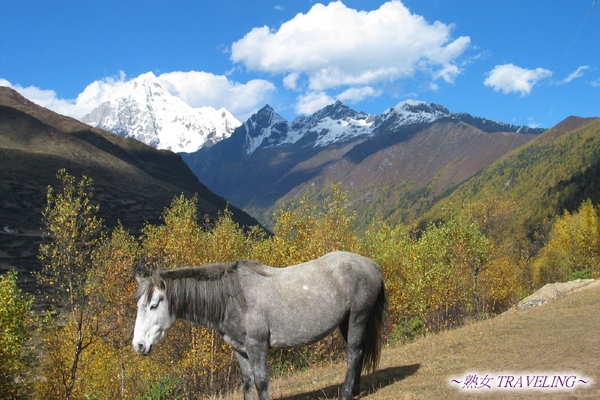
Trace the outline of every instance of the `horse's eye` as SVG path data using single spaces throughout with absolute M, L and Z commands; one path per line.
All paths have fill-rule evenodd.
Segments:
M 154 304 L 150 306 L 150 310 L 154 310 L 157 309 L 159 304 L 157 303 L 155 304 Z

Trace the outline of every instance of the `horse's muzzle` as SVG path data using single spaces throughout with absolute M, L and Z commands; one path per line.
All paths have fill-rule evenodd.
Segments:
M 152 345 L 146 347 L 145 344 L 140 342 L 141 343 L 134 344 L 133 346 L 136 351 L 139 355 L 147 356 L 151 353 L 152 347 Z

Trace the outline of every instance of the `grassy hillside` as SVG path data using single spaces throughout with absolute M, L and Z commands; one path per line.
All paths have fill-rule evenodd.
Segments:
M 545 218 L 560 213 L 565 209 L 572 211 L 576 209 L 583 199 L 590 198 L 595 203 L 600 202 L 600 176 L 600 118 L 585 118 L 570 117 L 525 145 L 511 152 L 477 174 L 436 204 L 426 218 L 431 219 L 438 217 L 442 207 L 449 204 L 461 204 L 488 196 L 515 202 L 523 213 L 521 217 L 532 227 Z

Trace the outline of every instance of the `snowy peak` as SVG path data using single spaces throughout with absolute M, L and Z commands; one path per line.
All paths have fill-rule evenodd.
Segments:
M 344 104 L 338 100 L 333 104 L 329 105 L 318 111 L 312 116 L 317 119 L 321 119 L 329 118 L 335 120 L 353 120 L 366 119 L 369 115 L 362 112 L 355 111 Z
M 252 154 L 258 147 L 272 147 L 280 143 L 286 138 L 288 131 L 288 122 L 274 111 L 269 105 L 267 105 L 250 117 L 239 129 L 244 130 L 245 142 L 245 150 L 247 154 Z
M 322 147 L 330 144 L 344 142 L 363 135 L 369 135 L 373 119 L 369 114 L 352 110 L 341 102 L 337 101 L 336 103 L 327 106 L 310 116 L 298 117 L 292 122 L 289 137 L 282 143 L 298 143 L 311 144 L 315 147 Z
M 251 117 L 239 128 L 245 138 L 245 151 L 248 155 L 260 148 L 271 148 L 286 145 L 296 144 L 302 147 L 322 147 L 327 145 L 346 141 L 359 136 L 370 134 L 370 128 L 374 119 L 369 114 L 355 111 L 338 101 L 334 104 L 329 105 L 309 116 L 300 116 L 290 123 L 278 114 L 268 105 L 264 107 Z
M 433 103 L 429 103 L 415 100 L 406 100 L 393 107 L 386 110 L 378 119 L 374 128 L 380 129 L 394 129 L 403 126 L 414 124 L 424 124 L 431 123 L 443 117 L 450 117 L 451 113 L 444 107 Z
M 182 100 L 170 94 L 161 82 L 153 73 L 149 72 L 130 81 L 119 95 L 101 104 L 81 120 L 87 124 L 114 132 L 122 136 L 134 138 L 159 149 L 167 149 L 178 152 L 193 152 L 202 147 L 209 147 L 217 142 L 230 136 L 235 128 L 242 124 L 224 108 L 217 110 L 211 107 L 193 108 L 188 105 Z

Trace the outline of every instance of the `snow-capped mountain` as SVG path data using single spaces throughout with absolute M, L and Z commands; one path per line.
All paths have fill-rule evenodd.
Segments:
M 273 110 L 269 105 L 267 105 L 250 117 L 239 129 L 242 133 L 239 135 L 244 135 L 245 139 L 244 151 L 248 154 L 252 154 L 258 147 L 273 147 L 278 145 L 285 141 L 288 136 L 289 125 L 287 121 Z
M 351 109 L 339 101 L 320 110 L 309 116 L 301 116 L 289 122 L 279 115 L 268 105 L 257 112 L 234 133 L 237 137 L 244 136 L 244 152 L 249 155 L 261 148 L 271 148 L 289 145 L 305 147 L 324 147 L 332 144 L 345 142 L 361 137 L 371 136 L 413 125 L 427 125 L 443 118 L 465 122 L 487 132 L 500 132 L 539 133 L 543 130 L 512 125 L 472 116 L 465 113 L 452 113 L 446 108 L 437 104 L 414 100 L 406 100 L 387 110 L 382 115 L 371 115 Z
M 373 130 L 392 129 L 413 124 L 424 124 L 433 122 L 441 118 L 448 117 L 453 117 L 449 110 L 442 106 L 437 104 L 414 100 L 406 100 L 393 107 L 386 110 L 382 115 L 378 117 L 373 127 Z
M 208 147 L 223 139 L 228 138 L 241 123 L 230 113 L 224 108 L 217 110 L 211 107 L 193 108 L 188 105 L 182 100 L 170 94 L 154 74 L 150 71 L 128 82 L 128 87 L 124 94 L 101 104 L 81 120 L 87 124 L 111 131 L 125 137 L 131 137 L 159 149 L 167 149 L 177 152 L 193 152 L 203 147 Z
M 301 116 L 289 122 L 279 115 L 268 105 L 261 109 L 239 128 L 235 135 L 245 135 L 245 150 L 248 155 L 260 148 L 271 148 L 280 146 L 296 144 L 303 146 L 323 147 L 330 144 L 342 142 L 361 136 L 370 134 L 370 127 L 374 121 L 373 117 L 365 113 L 354 111 L 339 101 L 324 108 L 309 116 Z
M 338 100 L 335 104 L 329 105 L 310 116 L 296 118 L 291 125 L 290 134 L 286 140 L 281 144 L 290 143 L 295 143 L 303 139 L 305 140 L 310 138 L 314 143 L 314 147 L 322 147 L 333 143 L 342 142 L 361 136 L 370 134 L 370 128 L 374 121 L 374 117 L 363 112 L 358 112 L 351 109 Z

